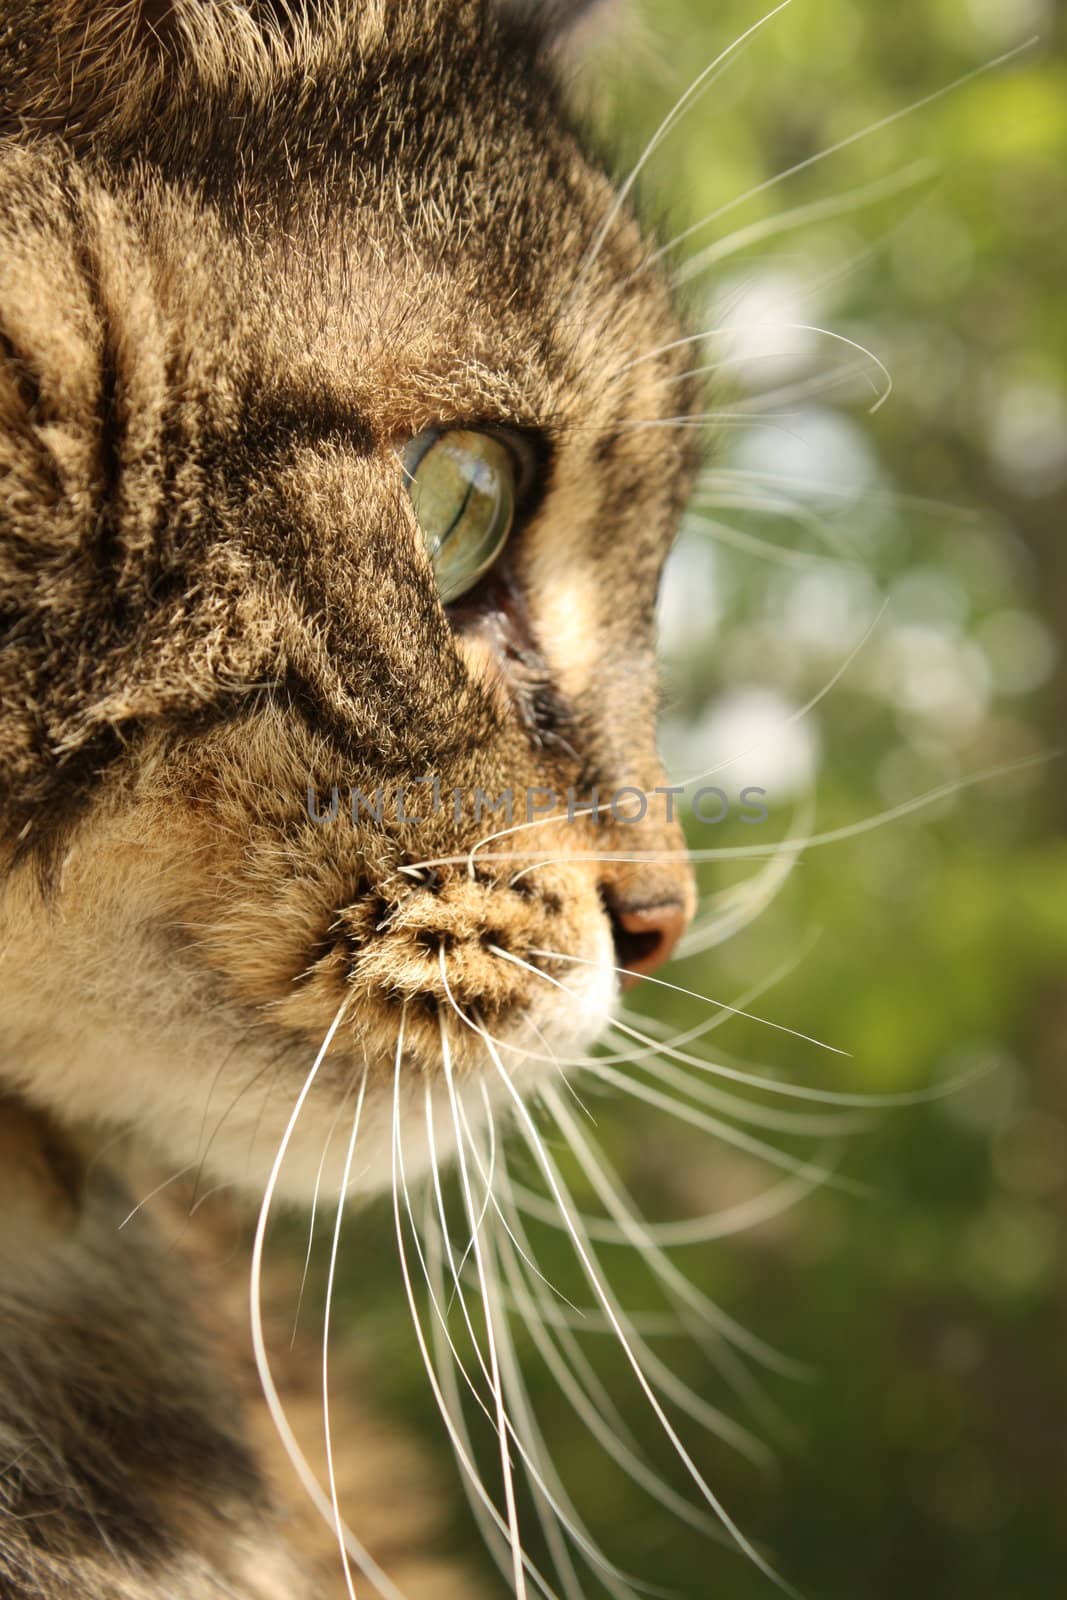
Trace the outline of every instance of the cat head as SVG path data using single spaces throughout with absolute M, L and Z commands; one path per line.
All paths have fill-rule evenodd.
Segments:
M 387 1173 L 394 1066 L 398 1063 L 413 1167 L 426 1157 L 422 1097 L 452 1071 L 461 1084 L 530 1083 L 586 1049 L 612 1011 L 620 973 L 662 960 L 691 910 L 691 881 L 655 749 L 654 611 L 657 582 L 694 470 L 691 357 L 639 226 L 571 128 L 556 80 L 561 14 L 459 0 L 385 0 L 365 5 L 65 4 L 16 15 L 6 39 L 0 215 L 0 612 L 0 766 L 5 842 L 3 1066 L 24 1090 L 71 1118 L 133 1125 L 172 1157 L 258 1187 L 327 1029 L 338 1023 L 294 1138 L 282 1184 L 309 1195 L 327 1133 L 365 1082 L 369 1189 Z

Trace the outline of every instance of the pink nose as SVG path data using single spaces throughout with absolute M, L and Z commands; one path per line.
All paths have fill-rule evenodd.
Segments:
M 623 989 L 629 988 L 642 976 L 652 974 L 669 960 L 687 925 L 688 917 L 683 905 L 673 900 L 661 904 L 629 908 L 622 904 L 609 904 L 618 965 L 628 973 L 622 980 Z

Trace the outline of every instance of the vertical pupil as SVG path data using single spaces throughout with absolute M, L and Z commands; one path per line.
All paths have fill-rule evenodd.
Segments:
M 465 430 L 457 430 L 439 436 L 417 461 L 412 473 L 411 494 L 416 515 L 435 573 L 440 594 L 446 603 L 470 588 L 495 561 L 510 529 L 514 498 L 514 470 L 509 449 L 492 436 Z

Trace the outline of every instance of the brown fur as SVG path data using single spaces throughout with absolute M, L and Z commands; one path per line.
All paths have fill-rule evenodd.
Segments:
M 257 1194 L 318 1045 L 345 996 L 345 1022 L 295 1135 L 282 1190 L 307 1199 L 329 1128 L 367 1071 L 365 1191 L 388 1181 L 391 1071 L 402 1010 L 413 1167 L 426 1159 L 419 1109 L 424 1082 L 440 1092 L 439 1016 L 450 1012 L 438 961 L 443 948 L 454 998 L 504 1038 L 580 1050 L 599 1030 L 613 997 L 610 911 L 691 902 L 682 867 L 589 860 L 597 852 L 677 848 L 681 835 L 654 810 L 637 826 L 561 818 L 501 844 L 551 858 L 510 884 L 528 857 L 462 859 L 500 820 L 443 812 L 415 827 L 388 817 L 320 827 L 305 814 L 306 790 L 396 788 L 435 773 L 444 793 L 657 785 L 652 622 L 656 583 L 693 468 L 689 431 L 640 427 L 690 405 L 685 348 L 652 352 L 678 338 L 671 303 L 625 207 L 588 257 L 614 192 L 571 129 L 551 68 L 558 37 L 531 25 L 528 6 L 494 10 L 476 0 L 381 0 L 377 5 L 6 2 L 0 20 L 0 842 L 4 864 L 0 1078 L 9 1097 L 8 1183 L 47 1230 L 57 1199 L 32 1181 L 44 1156 L 10 1156 L 29 1105 L 88 1145 L 124 1127 L 173 1167 L 191 1163 Z M 209 1563 L 238 1526 L 226 1593 L 275 1594 L 240 1555 L 278 1537 L 235 1419 L 212 1438 L 147 1411 L 149 1384 L 118 1396 L 118 1358 L 153 1252 L 105 1237 L 122 1203 L 101 1177 L 52 1251 L 63 1272 L 9 1309 L 20 1341 L 55 1328 L 60 1344 L 30 1385 L 25 1428 L 51 1430 L 50 1396 L 79 1370 L 120 1408 L 144 1503 L 117 1509 L 153 1573 L 150 1528 L 167 1543 L 166 1559 Z M 526 432 L 541 467 L 522 521 L 490 576 L 446 615 L 421 544 L 395 450 L 427 426 L 506 426 Z M 32 1531 L 6 1535 L 10 1593 L 59 1600 L 69 1562 L 82 1562 L 79 1595 L 164 1595 L 162 1579 L 116 1577 L 121 1561 L 79 1481 L 93 1410 L 68 1397 L 51 1566 L 33 1567 Z M 227 1416 L 178 1296 L 161 1295 L 142 1350 L 152 1375 L 164 1328 L 175 1330 L 174 1390 L 202 1420 Z M 574 999 L 488 950 L 492 942 L 525 958 L 542 945 L 591 959 L 590 968 L 554 967 Z M 474 1033 L 452 1026 L 460 1072 L 485 1069 Z M 96 1260 L 116 1298 L 76 1297 Z

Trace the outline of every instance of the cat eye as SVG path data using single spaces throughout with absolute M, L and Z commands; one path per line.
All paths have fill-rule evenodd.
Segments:
M 420 434 L 403 450 L 403 460 L 415 513 L 433 567 L 442 600 L 448 604 L 472 588 L 496 561 L 509 536 L 519 495 L 522 465 L 513 449 L 495 434 L 467 429 Z

